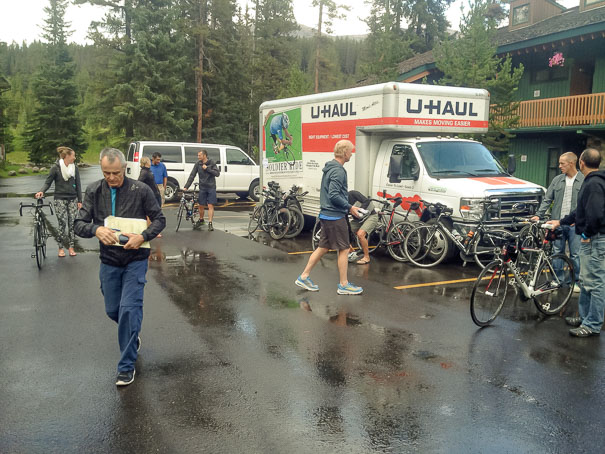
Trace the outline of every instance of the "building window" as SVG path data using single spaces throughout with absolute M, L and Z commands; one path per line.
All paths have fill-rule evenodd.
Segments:
M 585 4 L 586 6 L 591 5 L 598 3 L 599 3 L 604 0 L 585 0 Z
M 531 81 L 534 83 L 538 83 L 554 81 L 564 80 L 568 79 L 569 73 L 569 68 L 564 66 L 557 66 L 553 67 L 536 70 L 531 71 Z
M 513 25 L 516 25 L 528 22 L 529 20 L 529 4 L 524 4 L 513 9 Z

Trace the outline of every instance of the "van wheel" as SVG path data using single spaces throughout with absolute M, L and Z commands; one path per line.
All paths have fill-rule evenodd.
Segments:
M 178 194 L 177 195 L 178 190 L 178 186 L 172 182 L 168 181 L 166 186 L 164 198 L 165 198 L 165 202 L 174 202 L 177 200 Z
M 253 201 L 258 202 L 260 198 L 260 194 L 259 181 L 257 180 L 252 183 L 249 190 L 249 196 Z

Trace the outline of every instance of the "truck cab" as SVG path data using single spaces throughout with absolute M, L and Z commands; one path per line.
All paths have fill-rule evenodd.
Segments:
M 453 219 L 461 223 L 476 223 L 482 215 L 480 201 L 487 198 L 495 202 L 487 215 L 490 222 L 496 224 L 505 224 L 510 222 L 513 216 L 520 216 L 533 214 L 544 193 L 543 188 L 519 179 L 511 177 L 489 150 L 477 141 L 438 136 L 391 139 L 382 142 L 374 171 L 372 193 L 377 194 L 386 189 L 389 196 L 400 196 L 405 200 L 402 208 L 407 209 L 410 202 L 422 199 L 442 203 L 454 209 Z

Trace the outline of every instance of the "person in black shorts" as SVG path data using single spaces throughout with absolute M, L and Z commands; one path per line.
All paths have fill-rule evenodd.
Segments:
M 215 162 L 208 158 L 206 150 L 201 150 L 198 154 L 198 159 L 185 185 L 184 189 L 186 192 L 197 174 L 199 178 L 199 195 L 198 199 L 200 218 L 196 227 L 198 227 L 204 224 L 204 212 L 206 205 L 208 208 L 208 231 L 214 231 L 212 222 L 214 213 L 214 206 L 217 202 L 216 186 L 216 182 L 215 178 L 221 174 Z
M 348 191 L 347 174 L 343 165 L 350 160 L 355 146 L 348 140 L 342 140 L 336 143 L 334 150 L 334 159 L 326 163 L 323 172 L 320 195 L 320 212 L 321 234 L 318 248 L 312 253 L 302 274 L 296 279 L 295 284 L 300 287 L 310 291 L 318 291 L 319 287 L 310 280 L 309 276 L 311 271 L 321 258 L 331 249 L 338 249 L 338 257 L 339 283 L 337 289 L 337 294 L 350 295 L 358 295 L 364 292 L 362 288 L 351 283 L 347 280 L 348 260 L 348 255 L 350 243 L 349 228 L 347 220 L 348 212 L 356 217 L 360 217 L 359 207 L 353 206 L 348 202 Z

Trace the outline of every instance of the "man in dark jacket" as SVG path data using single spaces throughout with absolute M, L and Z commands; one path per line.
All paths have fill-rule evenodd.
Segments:
M 199 192 L 198 201 L 200 217 L 198 223 L 198 227 L 204 224 L 204 212 L 205 206 L 208 206 L 208 215 L 209 219 L 208 226 L 208 231 L 214 231 L 212 222 L 214 211 L 214 206 L 217 202 L 216 186 L 216 182 L 215 178 L 221 174 L 215 162 L 208 158 L 206 150 L 201 150 L 198 154 L 198 159 L 185 185 L 184 189 L 186 192 L 197 174 L 199 178 Z
M 104 178 L 90 185 L 87 189 L 83 205 L 75 222 L 76 235 L 86 238 L 98 237 L 100 244 L 100 270 L 101 290 L 104 296 L 106 312 L 108 316 L 118 324 L 118 338 L 121 355 L 117 368 L 118 372 L 116 385 L 121 386 L 134 382 L 135 364 L 140 346 L 139 332 L 141 328 L 142 318 L 143 295 L 150 252 L 149 248 L 139 248 L 142 244 L 155 238 L 165 228 L 166 220 L 151 189 L 143 183 L 125 177 L 126 161 L 122 151 L 112 148 L 105 148 L 100 155 L 100 163 Z M 115 245 L 118 240 L 116 232 L 104 225 L 104 220 L 109 216 L 146 220 L 148 216 L 152 223 L 139 234 L 121 233 L 129 239 L 123 247 Z
M 337 293 L 345 295 L 357 295 L 362 293 L 364 289 L 349 282 L 347 277 L 348 265 L 348 256 L 350 241 L 347 217 L 348 213 L 360 218 L 359 207 L 351 205 L 348 200 L 348 189 L 347 174 L 343 165 L 350 160 L 355 146 L 349 140 L 342 140 L 336 143 L 334 150 L 334 160 L 327 162 L 323 170 L 320 193 L 320 220 L 321 228 L 319 246 L 311 255 L 305 268 L 301 275 L 296 279 L 295 284 L 300 287 L 310 291 L 318 291 L 319 287 L 310 280 L 309 274 L 318 261 L 331 249 L 335 249 L 339 252 L 337 261 L 340 281 L 337 288 Z
M 586 178 L 579 192 L 577 209 L 558 221 L 548 221 L 554 226 L 575 224 L 575 232 L 581 236 L 580 255 L 580 280 L 579 317 L 567 317 L 565 322 L 577 328 L 570 329 L 570 334 L 577 337 L 587 337 L 599 334 L 603 324 L 605 304 L 605 171 L 598 170 L 601 159 L 599 150 L 588 148 L 581 153 L 580 160 L 580 169 Z

